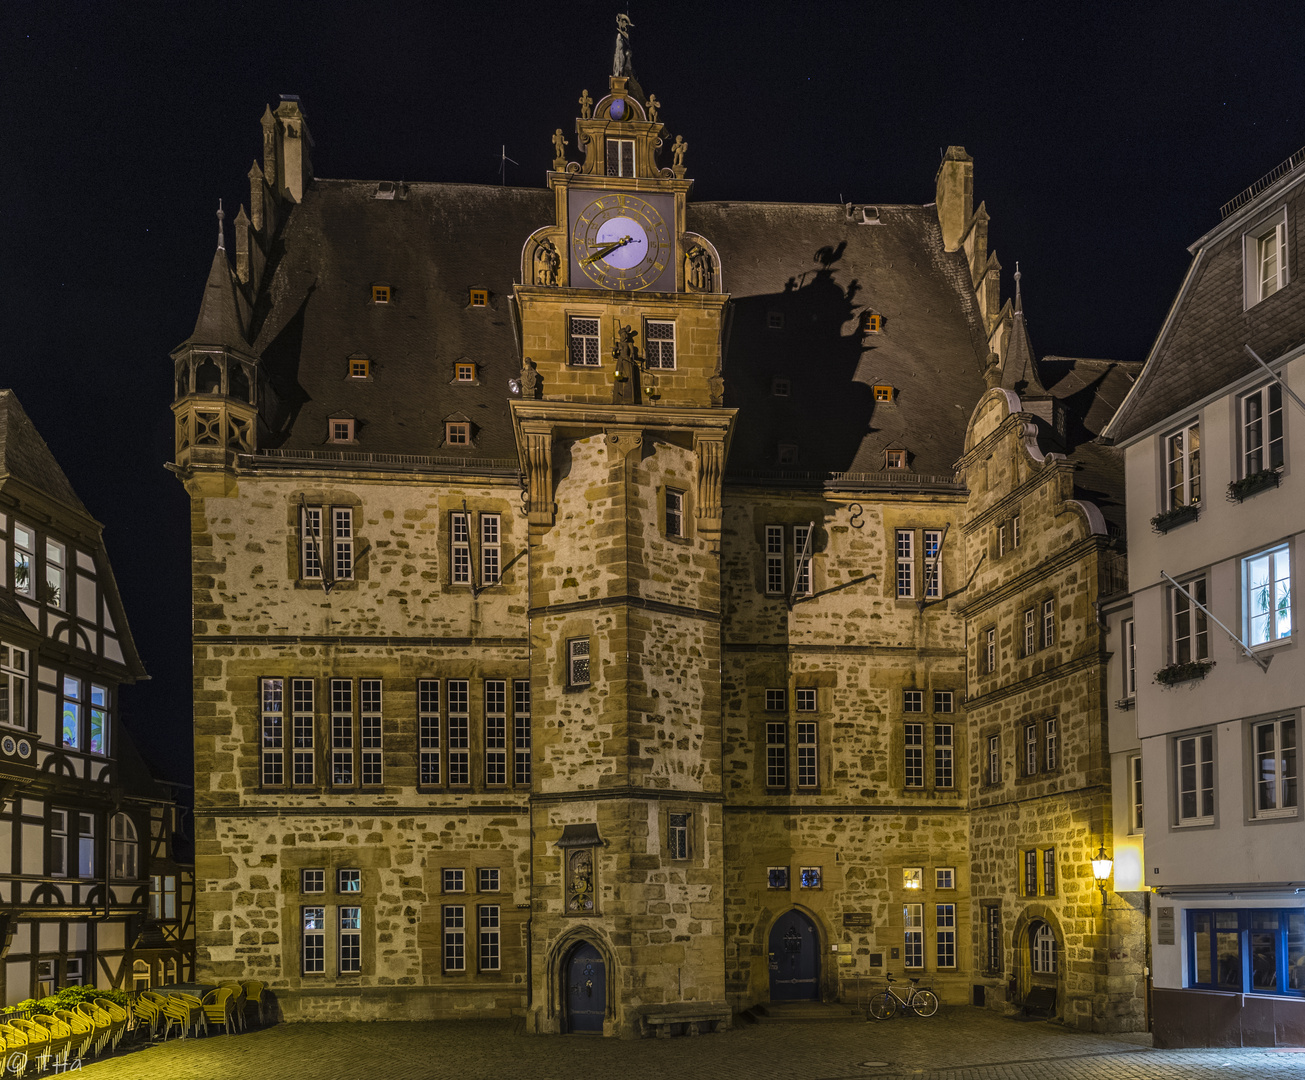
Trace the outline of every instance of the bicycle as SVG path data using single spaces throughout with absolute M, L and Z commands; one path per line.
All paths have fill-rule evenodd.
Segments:
M 885 974 L 888 984 L 884 991 L 871 998 L 868 1008 L 869 1016 L 876 1020 L 887 1020 L 895 1016 L 899 1008 L 923 1017 L 929 1017 L 937 1012 L 939 1005 L 938 998 L 931 990 L 919 987 L 919 978 L 913 978 L 909 980 L 912 985 L 910 991 L 905 996 L 893 987 L 893 975 Z

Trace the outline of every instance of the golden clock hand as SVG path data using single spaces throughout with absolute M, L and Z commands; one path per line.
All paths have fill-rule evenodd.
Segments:
M 608 243 L 594 252 L 590 255 L 581 260 L 581 266 L 590 263 L 604 257 L 612 251 L 618 248 L 637 241 L 633 237 L 627 236 L 619 240 Z

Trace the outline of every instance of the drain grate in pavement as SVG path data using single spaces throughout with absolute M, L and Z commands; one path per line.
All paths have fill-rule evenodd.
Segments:
M 870 1060 L 856 1063 L 856 1067 L 863 1069 L 885 1069 L 890 1067 L 890 1063 L 886 1061 L 880 1061 Z

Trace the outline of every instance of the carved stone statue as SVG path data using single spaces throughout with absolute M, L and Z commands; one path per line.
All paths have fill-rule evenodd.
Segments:
M 647 106 L 647 113 L 649 122 L 656 122 L 657 120 L 660 104 L 654 95 L 649 95 Z
M 538 245 L 535 256 L 535 285 L 554 287 L 558 284 L 558 275 L 561 261 L 560 256 L 551 240 L 544 238 Z
M 555 155 L 554 168 L 557 172 L 565 169 L 565 148 L 569 143 L 564 137 L 562 129 L 558 127 L 552 137 Z
M 618 339 L 613 349 L 613 356 L 616 362 L 613 391 L 613 404 L 637 404 L 639 400 L 639 383 L 640 363 L 634 340 L 637 335 L 635 330 L 629 326 L 623 325 L 618 328 Z
M 676 169 L 684 169 L 684 157 L 690 145 L 685 141 L 681 135 L 676 135 L 674 144 L 671 148 L 673 156 L 673 164 Z
M 686 280 L 693 291 L 710 292 L 714 290 L 714 264 L 710 254 L 703 246 L 695 244 L 686 253 Z
M 581 119 L 591 119 L 592 111 L 593 100 L 590 96 L 587 89 L 583 89 L 581 97 L 578 100 L 581 107 Z
M 633 76 L 632 57 L 629 34 L 629 29 L 634 25 L 626 14 L 617 14 L 617 33 L 612 73 L 614 77 Z
M 521 371 L 521 396 L 525 399 L 534 399 L 538 398 L 539 378 L 536 364 L 532 359 L 527 357 Z

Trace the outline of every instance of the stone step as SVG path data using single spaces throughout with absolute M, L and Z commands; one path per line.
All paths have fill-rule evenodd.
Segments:
M 808 1001 L 769 1003 L 755 1006 L 751 1011 L 757 1022 L 848 1022 L 865 1020 L 865 1011 L 846 1004 Z

